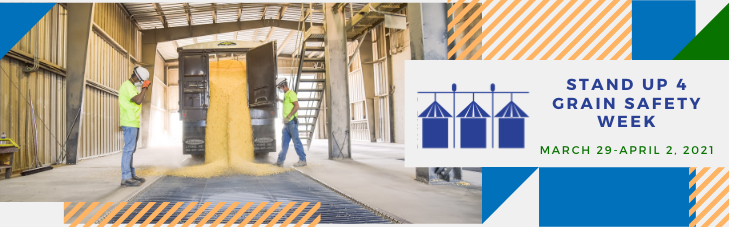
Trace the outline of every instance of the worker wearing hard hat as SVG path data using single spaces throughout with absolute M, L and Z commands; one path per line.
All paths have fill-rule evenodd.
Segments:
M 150 84 L 148 71 L 142 67 L 137 66 L 134 69 L 130 79 L 123 82 L 118 92 L 118 98 L 120 113 L 120 124 L 123 130 L 124 146 L 122 152 L 122 160 L 121 164 L 122 174 L 121 186 L 138 186 L 145 182 L 145 179 L 137 176 L 133 167 L 133 154 L 136 150 L 139 133 L 141 108 L 141 104 L 144 98 Z M 142 87 L 141 92 L 137 92 L 138 86 Z
M 284 93 L 284 100 L 278 99 L 283 102 L 283 124 L 284 126 L 282 132 L 282 149 L 277 160 L 276 165 L 282 167 L 288 150 L 289 142 L 293 140 L 294 148 L 299 158 L 298 162 L 293 165 L 296 167 L 306 166 L 306 155 L 304 152 L 303 145 L 299 137 L 298 126 L 298 113 L 299 105 L 296 93 L 288 88 L 286 78 L 278 78 L 276 81 L 276 86 L 278 90 Z

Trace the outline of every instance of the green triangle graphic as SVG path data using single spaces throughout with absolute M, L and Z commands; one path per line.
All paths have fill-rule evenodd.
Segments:
M 711 20 L 709 24 L 700 31 L 698 35 L 691 40 L 673 60 L 729 60 L 729 4 Z

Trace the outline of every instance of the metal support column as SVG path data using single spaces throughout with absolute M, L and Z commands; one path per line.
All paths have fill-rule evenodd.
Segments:
M 386 61 L 387 70 L 388 90 L 390 93 L 388 96 L 388 104 L 389 112 L 388 110 L 389 118 L 389 132 L 390 136 L 388 142 L 395 143 L 395 124 L 398 119 L 396 119 L 394 113 L 395 113 L 393 89 L 394 85 L 394 76 L 393 61 L 391 47 L 391 33 L 387 34 L 391 31 L 387 28 L 383 29 L 386 33 L 384 42 L 385 44 L 385 55 L 387 56 Z
M 84 99 L 84 93 L 86 82 L 85 77 L 87 62 L 87 58 L 89 51 L 89 43 L 92 30 L 92 24 L 94 9 L 94 3 L 67 3 L 67 15 L 68 25 L 67 32 L 68 36 L 67 49 L 73 51 L 68 51 L 66 56 L 67 62 L 66 84 L 67 82 L 66 103 L 67 117 L 66 121 L 68 138 L 66 144 L 66 150 L 68 153 L 66 159 L 66 164 L 73 165 L 77 164 L 77 156 L 79 145 L 79 137 L 83 114 L 76 118 L 83 105 Z
M 148 37 L 142 37 L 142 57 L 140 65 L 149 71 L 149 80 L 153 82 L 149 87 L 142 103 L 141 123 L 140 134 L 140 142 L 141 148 L 145 148 L 149 145 L 150 132 L 149 134 L 152 117 L 151 110 L 152 112 L 151 104 L 154 88 L 153 90 L 156 74 L 155 63 L 158 56 L 157 51 L 157 38 L 155 34 Z
M 329 136 L 328 150 L 330 159 L 351 158 L 350 114 L 350 109 L 348 85 L 347 50 L 347 40 L 344 22 L 344 15 L 341 8 L 335 7 L 336 3 L 324 3 L 325 44 L 326 86 L 327 116 L 327 128 Z
M 363 77 L 363 81 L 365 94 L 365 105 L 367 117 L 368 124 L 368 128 L 370 133 L 370 142 L 376 142 L 377 140 L 375 126 L 375 121 L 374 100 L 375 96 L 374 79 L 374 67 L 372 62 L 376 60 L 373 56 L 372 39 L 372 34 L 366 34 L 359 51 Z
M 444 3 L 408 3 L 408 15 L 411 43 L 411 60 L 447 60 L 448 47 L 447 40 L 447 5 Z M 454 183 L 461 180 L 461 167 L 416 167 L 416 180 L 431 184 Z
M 448 51 L 447 40 L 447 29 L 446 18 L 447 12 L 445 3 L 408 3 L 408 16 L 411 41 L 411 60 L 446 60 Z

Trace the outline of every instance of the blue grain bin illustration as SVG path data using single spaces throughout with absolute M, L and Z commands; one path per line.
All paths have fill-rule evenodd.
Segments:
M 457 115 L 460 119 L 461 124 L 460 129 L 461 148 L 487 148 L 487 119 L 491 116 L 485 111 L 473 100 L 464 110 Z
M 525 124 L 524 118 L 529 116 L 511 100 L 495 117 L 499 118 L 499 148 L 525 148 Z
M 448 148 L 448 118 L 452 117 L 436 100 L 419 115 L 423 123 L 423 148 Z

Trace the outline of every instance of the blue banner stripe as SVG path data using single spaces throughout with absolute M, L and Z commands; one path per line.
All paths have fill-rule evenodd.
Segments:
M 54 5 L 56 3 L 0 3 L 0 29 L 2 29 L 3 33 L 0 37 L 0 56 L 4 56 Z
M 632 53 L 633 60 L 671 60 L 693 39 L 696 34 L 696 5 L 695 1 L 688 0 L 678 1 L 656 1 L 634 0 L 632 5 L 633 11 L 633 16 L 632 21 L 633 29 L 632 33 L 633 41 Z

